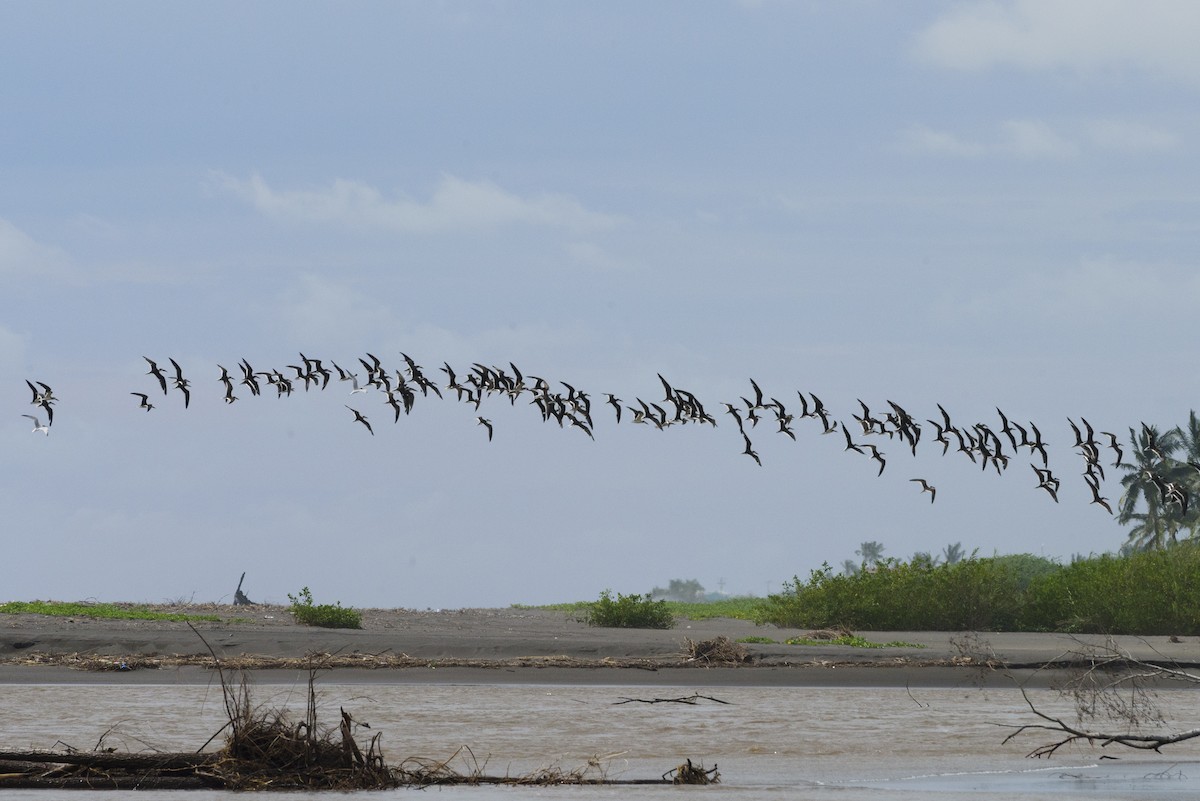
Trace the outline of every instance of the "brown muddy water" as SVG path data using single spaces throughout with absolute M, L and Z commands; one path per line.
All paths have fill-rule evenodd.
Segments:
M 324 720 L 334 723 L 341 705 L 372 727 L 363 737 L 382 731 L 385 756 L 392 765 L 410 756 L 446 758 L 468 745 L 476 760 L 457 763 L 466 771 L 479 763 L 489 775 L 517 775 L 552 765 L 567 771 L 595 762 L 608 778 L 653 779 L 686 759 L 720 768 L 721 785 L 703 788 L 641 787 L 465 787 L 428 790 L 439 799 L 678 799 L 681 793 L 744 799 L 916 799 L 982 796 L 990 800 L 1055 798 L 1168 799 L 1200 797 L 1200 756 L 1195 745 L 1183 744 L 1162 755 L 1083 747 L 1065 749 L 1049 761 L 1026 759 L 1025 753 L 1048 739 L 1035 732 L 1003 744 L 1012 727 L 1033 721 L 1016 689 L 670 687 L 526 685 L 338 684 L 335 676 L 317 685 Z M 93 748 L 100 742 L 126 751 L 198 749 L 225 721 L 219 685 L 0 685 L 0 748 Z M 1200 723 L 1200 692 L 1170 689 L 1159 694 L 1160 704 L 1179 730 Z M 255 704 L 303 709 L 306 688 L 300 680 L 295 685 L 253 684 Z M 234 793 L 206 792 L 146 792 L 139 800 L 232 798 Z M 699 693 L 728 703 L 617 703 L 626 699 L 678 698 Z M 1072 714 L 1054 691 L 1038 690 L 1030 695 L 1047 709 Z M 51 798 L 52 791 L 8 791 L 4 799 Z M 271 798 L 330 798 L 320 793 L 270 794 Z M 97 792 L 59 793 L 73 799 L 115 795 Z M 414 791 L 406 789 L 370 795 L 390 798 Z M 1099 760 L 1104 753 L 1121 759 Z

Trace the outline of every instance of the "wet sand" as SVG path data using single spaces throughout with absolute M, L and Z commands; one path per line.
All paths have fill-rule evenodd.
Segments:
M 334 665 L 338 682 L 615 684 L 689 686 L 909 686 L 1010 685 L 1015 679 L 1045 686 L 1061 677 L 1062 670 L 1038 670 L 1047 663 L 1060 663 L 1084 645 L 1105 643 L 1105 637 L 1052 634 L 933 632 L 855 632 L 873 643 L 901 641 L 909 645 L 867 649 L 840 645 L 786 645 L 785 640 L 811 633 L 730 619 L 682 620 L 670 630 L 592 628 L 569 613 L 514 608 L 429 611 L 364 609 L 362 630 L 321 629 L 295 623 L 286 607 L 206 605 L 163 610 L 218 615 L 221 622 L 188 623 L 18 615 L 0 615 L 0 683 L 96 682 L 189 683 L 212 681 L 210 648 L 228 665 L 254 668 L 259 681 L 291 681 L 307 660 Z M 1173 642 L 1167 637 L 1119 637 L 1114 643 L 1138 658 L 1197 665 L 1200 639 Z M 769 637 L 774 643 L 745 643 L 751 662 L 738 665 L 709 664 L 688 659 L 687 643 L 719 638 Z

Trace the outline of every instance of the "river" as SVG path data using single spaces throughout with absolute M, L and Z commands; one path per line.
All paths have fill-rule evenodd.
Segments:
M 1049 760 L 1030 760 L 1024 755 L 1049 738 L 1048 733 L 1030 733 L 1004 744 L 1013 727 L 1034 721 L 1017 690 L 1006 688 L 919 688 L 671 687 L 381 683 L 338 683 L 336 673 L 317 683 L 321 714 L 331 724 L 342 706 L 371 727 L 360 740 L 382 731 L 384 754 L 391 765 L 411 756 L 445 759 L 457 752 L 461 770 L 482 766 L 486 774 L 517 775 L 552 766 L 567 771 L 588 766 L 610 778 L 653 779 L 687 759 L 720 770 L 721 784 L 706 788 L 634 787 L 463 787 L 429 790 L 443 801 L 462 799 L 678 799 L 681 792 L 742 799 L 917 799 L 983 796 L 991 800 L 1048 798 L 1164 799 L 1200 797 L 1200 765 L 1194 745 L 1183 744 L 1160 754 L 1082 747 L 1065 748 Z M 0 686 L 0 748 L 93 748 L 100 744 L 125 750 L 185 751 L 199 748 L 225 721 L 220 685 L 21 684 Z M 300 679 L 294 684 L 253 684 L 254 703 L 303 710 L 306 688 Z M 1182 729 L 1200 719 L 1200 693 L 1168 689 L 1158 697 Z M 1051 690 L 1031 692 L 1038 704 L 1070 716 L 1070 706 Z M 50 798 L 46 791 L 7 791 L 4 798 Z M 233 792 L 188 792 L 187 799 L 232 798 Z M 696 695 L 696 704 L 641 702 Z M 329 798 L 319 793 L 271 794 L 270 798 Z M 70 792 L 69 798 L 112 797 L 108 793 Z M 145 792 L 138 799 L 166 799 L 166 792 Z M 390 797 L 413 792 L 407 789 L 381 794 Z

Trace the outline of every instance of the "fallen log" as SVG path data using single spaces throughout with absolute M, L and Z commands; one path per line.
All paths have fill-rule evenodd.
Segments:
M 0 751 L 0 763 L 28 763 L 74 765 L 103 770 L 132 770 L 155 771 L 190 770 L 215 764 L 222 756 L 214 753 L 130 753 L 71 751 L 67 752 L 34 750 L 30 751 Z
M 0 789 L 56 789 L 111 790 L 181 790 L 210 789 L 214 787 L 213 783 L 200 777 L 190 776 L 141 776 L 135 775 L 119 776 L 48 777 L 24 775 L 11 776 L 7 775 L 0 775 Z

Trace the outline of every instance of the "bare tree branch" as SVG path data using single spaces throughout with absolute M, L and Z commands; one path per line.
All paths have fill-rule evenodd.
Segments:
M 1110 640 L 1102 645 L 1080 644 L 1080 649 L 1063 654 L 1055 663 L 1067 660 L 1083 666 L 1059 689 L 1060 695 L 1074 701 L 1077 723 L 1071 723 L 1039 709 L 1027 692 L 1025 686 L 1020 687 L 1023 699 L 1033 714 L 1043 722 L 1020 725 L 1003 740 L 1004 744 L 1025 733 L 1042 731 L 1054 733 L 1061 736 L 1034 749 L 1027 756 L 1036 758 L 1049 757 L 1068 744 L 1082 742 L 1103 747 L 1114 744 L 1138 750 L 1160 751 L 1164 747 L 1200 737 L 1200 727 L 1177 732 L 1166 731 L 1167 721 L 1155 702 L 1154 687 L 1164 682 L 1200 684 L 1200 674 L 1192 673 L 1166 660 L 1162 664 L 1137 658 Z M 1123 731 L 1111 728 L 1112 724 L 1123 725 Z

